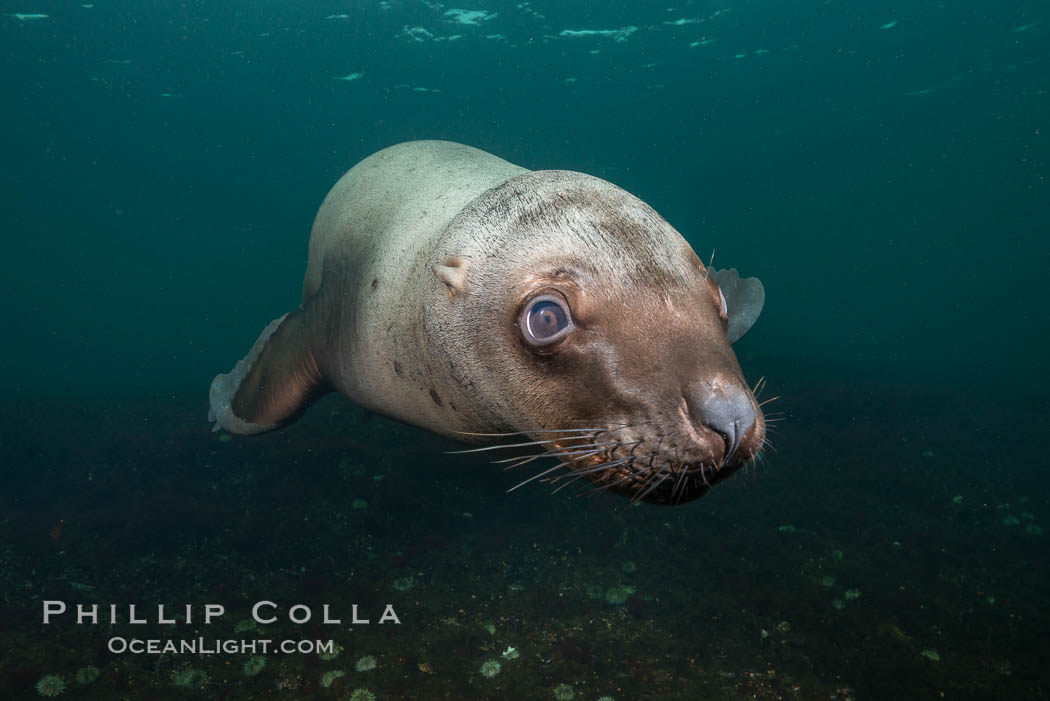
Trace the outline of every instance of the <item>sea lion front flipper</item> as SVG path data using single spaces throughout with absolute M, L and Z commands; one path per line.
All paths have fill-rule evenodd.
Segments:
M 319 368 L 311 344 L 314 338 L 308 304 L 307 308 L 298 309 L 273 321 L 264 329 L 247 355 L 227 374 L 216 375 L 211 385 L 209 395 L 209 420 L 215 422 L 214 430 L 224 429 L 235 434 L 252 435 L 276 429 L 294 421 L 314 401 L 330 389 Z
M 732 268 L 727 270 L 712 270 L 711 274 L 721 289 L 726 301 L 728 320 L 728 341 L 733 344 L 748 331 L 757 320 L 763 308 L 765 295 L 763 285 L 759 279 L 754 277 L 741 279 L 736 269 Z

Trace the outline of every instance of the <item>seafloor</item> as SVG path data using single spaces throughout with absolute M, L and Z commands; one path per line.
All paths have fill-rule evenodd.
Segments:
M 964 388 L 918 386 L 898 381 L 842 381 L 793 373 L 793 384 L 772 383 L 781 415 L 767 459 L 697 502 L 680 507 L 634 506 L 611 494 L 554 493 L 540 483 L 506 495 L 518 478 L 476 456 L 444 455 L 452 443 L 366 413 L 338 397 L 327 398 L 286 431 L 232 441 L 209 430 L 203 396 L 158 396 L 122 401 L 23 400 L 0 407 L 3 468 L 0 486 L 0 698 L 37 698 L 36 683 L 46 674 L 60 675 L 67 684 L 62 699 L 343 699 L 361 687 L 384 699 L 553 699 L 555 686 L 568 684 L 577 700 L 698 699 L 1044 699 L 1050 697 L 1050 671 L 1045 655 L 1050 627 L 1047 536 L 1050 506 L 1041 439 L 1050 420 L 1046 402 L 1006 399 Z M 243 672 L 247 655 L 113 655 L 106 650 L 110 637 L 333 639 L 344 649 L 333 661 L 313 654 L 270 655 L 255 677 Z M 43 600 L 141 606 L 223 603 L 228 613 L 216 623 L 183 625 L 75 625 L 69 616 L 43 626 Z M 282 623 L 234 632 L 258 600 L 319 607 L 327 602 L 344 625 Z M 402 625 L 375 624 L 384 603 L 393 603 Z M 78 686 L 73 674 L 88 664 L 101 670 L 98 680 Z M 353 603 L 373 624 L 345 626 Z M 479 667 L 490 658 L 502 663 L 496 677 L 482 677 Z M 374 670 L 354 671 L 361 656 L 374 656 Z M 346 673 L 324 688 L 321 675 L 335 669 Z M 500 656 L 510 646 L 520 654 L 515 660 Z

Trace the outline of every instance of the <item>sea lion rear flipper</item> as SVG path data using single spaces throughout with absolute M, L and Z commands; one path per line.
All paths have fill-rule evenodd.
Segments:
M 307 309 L 296 310 L 272 321 L 262 332 L 249 352 L 228 374 L 217 375 L 211 385 L 209 395 L 209 420 L 215 422 L 214 430 L 224 429 L 236 434 L 251 435 L 276 429 L 294 421 L 314 401 L 329 390 L 328 383 L 324 380 L 311 347 L 314 338 Z
M 764 305 L 764 288 L 760 280 L 754 277 L 741 279 L 736 269 L 732 268 L 727 270 L 712 270 L 711 274 L 721 289 L 726 301 L 728 317 L 728 341 L 733 344 L 748 331 L 758 318 Z

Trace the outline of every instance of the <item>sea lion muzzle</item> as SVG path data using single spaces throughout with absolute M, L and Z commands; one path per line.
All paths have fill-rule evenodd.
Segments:
M 756 415 L 749 391 L 738 386 L 722 383 L 703 383 L 693 395 L 693 399 L 690 405 L 694 419 L 721 436 L 725 443 L 725 449 L 721 464 L 723 465 L 734 456 L 740 445 L 741 439 L 755 425 Z

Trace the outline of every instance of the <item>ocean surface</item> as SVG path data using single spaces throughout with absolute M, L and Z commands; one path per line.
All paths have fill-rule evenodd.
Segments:
M 4 0 L 0 3 L 0 293 L 6 301 L 0 357 L 0 698 L 112 699 L 617 699 L 1049 699 L 1050 483 L 1047 467 L 1050 228 L 1050 5 L 1032 0 L 621 2 L 171 2 Z M 652 205 L 708 260 L 763 279 L 767 306 L 735 351 L 750 382 L 765 378 L 775 420 L 764 457 L 693 503 L 672 507 L 632 504 L 623 496 L 535 484 L 507 493 L 522 477 L 479 455 L 450 455 L 459 445 L 328 395 L 288 429 L 247 439 L 210 430 L 208 384 L 244 355 L 267 322 L 298 306 L 312 220 L 327 191 L 350 166 L 381 148 L 412 139 L 445 139 L 478 147 L 526 168 L 579 170 L 614 182 Z M 301 642 L 295 651 L 113 652 L 115 641 L 264 640 Z M 99 605 L 99 622 L 76 621 L 76 604 Z M 272 602 L 273 624 L 252 621 L 256 602 Z M 44 624 L 47 602 L 68 608 Z M 401 623 L 379 623 L 389 604 Z M 225 612 L 205 623 L 209 603 Z

